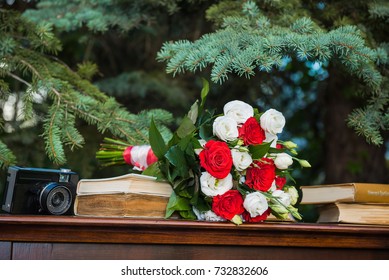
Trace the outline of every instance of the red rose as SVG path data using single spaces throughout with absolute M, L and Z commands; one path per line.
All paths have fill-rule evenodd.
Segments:
M 251 217 L 250 213 L 246 211 L 242 214 L 244 220 L 249 223 L 254 223 L 261 222 L 265 221 L 270 214 L 271 212 L 270 208 L 268 208 L 262 215 L 254 216 L 256 217 Z
M 287 181 L 285 177 L 282 177 L 278 176 L 275 178 L 275 182 L 277 189 L 282 189 L 286 183 L 286 181 Z
M 225 142 L 210 140 L 205 145 L 203 150 L 199 153 L 200 163 L 201 167 L 202 167 L 215 178 L 222 179 L 226 177 L 230 172 L 233 162 L 231 152 L 228 146 Z
M 275 173 L 275 169 L 274 161 L 269 158 L 261 158 L 263 159 L 254 161 L 251 167 L 247 169 L 246 176 L 246 180 L 245 184 L 251 188 L 257 190 L 266 192 L 270 189 L 274 180 L 276 175 Z
M 281 144 L 276 143 L 278 144 L 276 144 L 276 149 L 282 149 L 285 147 Z
M 266 137 L 265 132 L 261 127 L 258 122 L 254 117 L 249 117 L 246 121 L 239 129 L 239 137 L 243 140 L 245 145 L 255 145 L 263 143 Z
M 232 220 L 235 215 L 239 215 L 243 213 L 244 212 L 243 203 L 243 199 L 239 191 L 235 190 L 230 190 L 228 191 L 222 195 L 218 195 L 214 197 L 213 196 L 212 210 L 215 214 L 223 218 L 228 220 Z

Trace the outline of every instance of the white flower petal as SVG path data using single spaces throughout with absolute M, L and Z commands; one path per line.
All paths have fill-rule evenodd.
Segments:
M 285 125 L 286 120 L 282 113 L 274 109 L 270 109 L 265 112 L 265 113 L 261 115 L 260 120 L 261 127 L 267 132 L 272 134 L 275 135 L 282 132 L 283 129 Z
M 247 195 L 246 196 L 243 205 L 245 209 L 249 212 L 251 217 L 255 217 L 259 215 L 261 215 L 269 208 L 266 197 L 261 193 L 259 192 L 254 192 Z
M 233 141 L 237 139 L 239 135 L 237 122 L 233 119 L 229 117 L 225 116 L 220 116 L 215 119 L 215 120 L 213 124 L 213 134 L 217 136 L 220 139 L 227 142 L 228 141 Z
M 254 115 L 254 111 L 252 106 L 242 101 L 236 100 L 229 102 L 225 104 L 223 111 L 224 111 L 224 115 L 234 119 L 238 124 L 242 124 L 246 122 L 246 120 Z
M 214 196 L 223 194 L 229 190 L 233 187 L 233 179 L 231 174 L 228 174 L 227 177 L 226 177 L 222 179 L 218 179 L 214 177 L 207 172 L 203 172 L 201 176 L 200 177 L 200 184 L 202 192 L 207 196 L 213 197 Z

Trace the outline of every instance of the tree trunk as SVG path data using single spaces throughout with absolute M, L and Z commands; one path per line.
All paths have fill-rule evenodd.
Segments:
M 325 183 L 360 182 L 366 182 L 389 183 L 389 171 L 386 163 L 385 154 L 385 145 L 378 147 L 367 143 L 363 136 L 358 136 L 353 129 L 347 126 L 346 120 L 350 112 L 355 108 L 364 106 L 355 96 L 351 90 L 355 89 L 351 83 L 352 79 L 348 79 L 335 69 L 330 69 L 330 73 L 325 101 L 325 115 L 324 119 L 325 135 L 325 156 L 324 161 L 326 178 Z

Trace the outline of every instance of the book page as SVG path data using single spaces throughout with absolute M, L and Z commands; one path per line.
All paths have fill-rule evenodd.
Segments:
M 83 179 L 79 181 L 77 188 L 77 194 L 80 195 L 90 194 L 109 193 L 141 193 L 159 195 L 166 196 L 170 196 L 172 192 L 172 187 L 167 182 L 163 182 L 157 181 L 155 177 L 148 176 L 136 174 L 126 174 L 126 175 L 115 177 L 99 179 Z

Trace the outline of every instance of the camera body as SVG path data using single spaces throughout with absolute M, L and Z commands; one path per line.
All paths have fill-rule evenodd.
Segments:
M 54 215 L 74 215 L 74 204 L 76 193 L 77 184 L 79 180 L 78 174 L 68 169 L 61 169 L 57 170 L 53 169 L 27 168 L 12 166 L 8 168 L 7 179 L 5 189 L 2 210 L 12 214 L 31 214 Z

